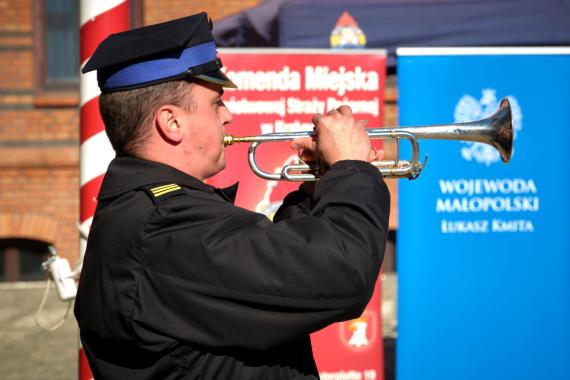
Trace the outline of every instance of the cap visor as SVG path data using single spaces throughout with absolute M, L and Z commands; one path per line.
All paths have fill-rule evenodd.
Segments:
M 199 79 L 220 85 L 223 87 L 232 88 L 238 88 L 221 70 L 212 71 L 202 74 L 194 76 Z

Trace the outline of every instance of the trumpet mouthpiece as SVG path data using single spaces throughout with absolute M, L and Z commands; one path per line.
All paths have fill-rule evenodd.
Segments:
M 233 144 L 235 141 L 234 136 L 230 135 L 225 135 L 223 141 L 224 146 L 228 146 Z

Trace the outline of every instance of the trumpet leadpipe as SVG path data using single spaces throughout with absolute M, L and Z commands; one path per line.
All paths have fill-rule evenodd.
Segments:
M 256 143 L 271 142 L 288 141 L 303 137 L 311 137 L 314 133 L 311 131 L 305 131 L 301 132 L 281 133 L 275 133 L 253 136 L 236 136 L 228 134 L 224 135 L 223 143 L 226 147 L 237 143 Z

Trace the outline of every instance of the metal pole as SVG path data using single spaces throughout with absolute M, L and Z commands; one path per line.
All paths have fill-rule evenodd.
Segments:
M 80 176 L 80 229 L 86 236 L 89 230 L 96 205 L 97 197 L 103 177 L 109 163 L 115 155 L 104 131 L 104 126 L 99 113 L 98 103 L 99 91 L 96 78 L 96 72 L 94 71 L 80 76 Z M 129 0 L 81 0 L 80 19 L 80 62 L 82 68 L 94 52 L 99 43 L 110 34 L 120 32 L 128 29 L 130 24 L 129 9 Z M 93 377 L 80 342 L 79 347 L 79 380 L 87 380 Z M 80 239 L 80 262 L 82 261 L 86 245 L 86 239 Z

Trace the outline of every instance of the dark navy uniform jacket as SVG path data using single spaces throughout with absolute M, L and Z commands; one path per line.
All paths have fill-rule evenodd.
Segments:
M 316 379 L 318 374 L 312 355 L 309 334 L 334 322 L 358 317 L 371 297 L 382 260 L 388 228 L 389 192 L 380 174 L 371 164 L 358 161 L 342 161 L 334 164 L 318 183 L 312 199 L 301 190 L 290 194 L 272 222 L 264 216 L 235 206 L 231 196 L 169 166 L 135 158 L 121 157 L 113 160 L 104 179 L 89 237 L 75 309 L 83 346 L 96 379 Z

